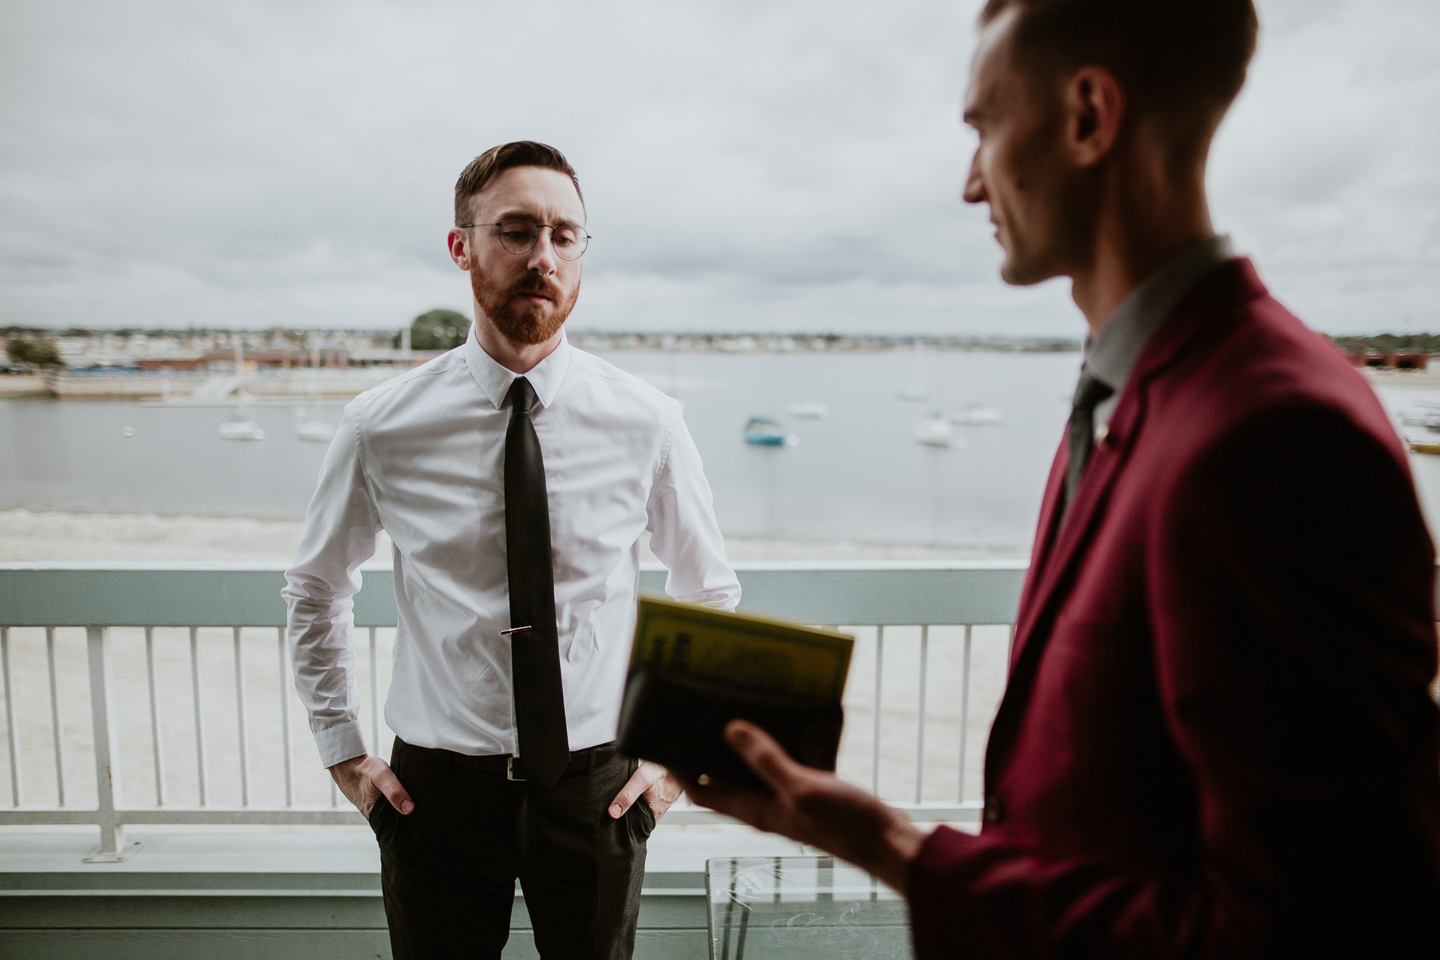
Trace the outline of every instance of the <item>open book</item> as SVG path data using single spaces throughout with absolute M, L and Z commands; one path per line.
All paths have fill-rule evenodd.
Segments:
M 854 642 L 850 635 L 642 596 L 616 745 L 625 754 L 655 761 L 683 774 L 755 783 L 757 779 L 723 741 L 723 728 L 731 719 L 746 719 L 766 729 L 797 761 L 823 770 L 834 770 L 843 721 L 842 698 Z

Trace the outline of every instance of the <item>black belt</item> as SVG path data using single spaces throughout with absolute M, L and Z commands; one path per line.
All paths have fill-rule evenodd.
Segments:
M 522 758 L 509 755 L 467 755 L 439 748 L 425 748 L 405 743 L 405 749 L 423 751 L 440 755 L 452 762 L 465 767 L 504 776 L 509 780 L 525 781 Z M 588 773 L 607 764 L 619 755 L 612 742 L 569 753 L 570 760 L 562 776 L 567 776 L 579 773 Z

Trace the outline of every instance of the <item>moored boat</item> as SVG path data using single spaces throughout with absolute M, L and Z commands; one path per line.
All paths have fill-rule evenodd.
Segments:
M 798 444 L 799 438 L 786 433 L 783 427 L 770 416 L 753 416 L 746 424 L 743 435 L 747 443 L 765 446 L 794 446 Z
M 256 423 L 249 420 L 231 420 L 218 423 L 218 433 L 222 439 L 258 441 L 264 439 L 266 432 Z
M 327 422 L 315 420 L 304 420 L 296 424 L 295 432 L 298 439 L 314 442 L 329 442 L 333 437 L 336 431 L 336 425 Z
M 1421 439 L 1407 438 L 1407 444 L 1412 452 L 1435 455 L 1440 455 L 1440 438 L 1427 438 Z
M 938 414 L 915 423 L 914 438 L 919 444 L 940 448 L 957 448 L 965 446 L 965 438 L 956 436 L 949 420 Z
M 814 401 L 799 401 L 789 405 L 789 413 L 793 416 L 804 419 L 824 420 L 828 417 L 829 409 L 826 404 Z
M 968 426 L 1003 426 L 1006 422 L 1003 411 L 983 404 L 970 404 L 964 408 L 949 411 L 946 415 L 946 419 L 953 424 Z

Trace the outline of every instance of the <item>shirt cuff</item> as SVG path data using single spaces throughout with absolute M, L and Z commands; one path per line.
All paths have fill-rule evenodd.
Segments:
M 367 752 L 359 723 L 355 721 L 345 721 L 331 727 L 315 732 L 315 738 L 322 765 L 327 768 L 356 757 L 366 756 Z

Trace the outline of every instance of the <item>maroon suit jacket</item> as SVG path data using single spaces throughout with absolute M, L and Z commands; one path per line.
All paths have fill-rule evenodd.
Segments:
M 1440 955 L 1440 712 L 1426 689 L 1437 671 L 1433 555 L 1400 442 L 1370 388 L 1342 357 L 1269 296 L 1247 259 L 1218 266 L 1181 300 L 1152 335 L 1115 407 L 1106 444 L 1097 447 L 1063 526 L 1064 446 L 1050 474 L 1033 559 L 1018 614 L 1010 678 L 986 751 L 986 820 L 979 837 L 941 827 L 927 840 L 907 879 L 917 957 L 1217 957 Z

